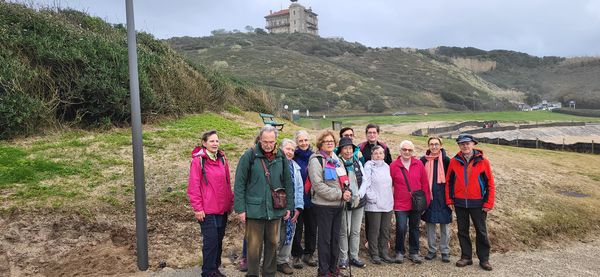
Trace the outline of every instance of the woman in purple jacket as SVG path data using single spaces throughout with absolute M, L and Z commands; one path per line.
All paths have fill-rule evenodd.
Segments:
M 221 263 L 222 243 L 226 226 L 228 213 L 233 209 L 233 194 L 230 181 L 229 165 L 222 150 L 218 150 L 219 142 L 217 131 L 212 130 L 202 134 L 202 147 L 196 147 L 192 153 L 192 158 L 188 183 L 188 194 L 190 202 L 195 214 L 196 219 L 200 225 L 202 236 L 202 251 L 203 255 L 202 276 L 224 276 L 218 269 Z

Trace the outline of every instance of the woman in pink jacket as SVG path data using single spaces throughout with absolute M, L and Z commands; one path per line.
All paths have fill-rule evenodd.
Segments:
M 224 276 L 218 269 L 221 264 L 222 241 L 225 233 L 228 213 L 232 210 L 233 204 L 233 194 L 230 182 L 229 166 L 223 151 L 219 150 L 219 140 L 216 130 L 206 132 L 202 136 L 202 147 L 196 147 L 192 153 L 192 158 L 188 183 L 188 194 L 191 205 L 195 213 L 195 217 L 200 225 L 202 236 L 202 251 L 203 255 L 202 276 Z
M 418 190 L 423 190 L 427 200 L 427 205 L 429 205 L 431 197 L 427 174 L 421 161 L 414 157 L 414 145 L 411 141 L 405 140 L 400 143 L 401 153 L 399 157 L 390 164 L 390 172 L 392 179 L 394 194 L 394 210 L 396 218 L 396 243 L 395 247 L 396 253 L 396 263 L 403 263 L 405 252 L 405 235 L 407 231 L 407 222 L 408 220 L 409 242 L 409 259 L 416 264 L 420 264 L 422 260 L 419 254 L 419 225 L 421 213 L 412 209 L 411 192 Z M 410 193 L 408 187 L 410 185 Z

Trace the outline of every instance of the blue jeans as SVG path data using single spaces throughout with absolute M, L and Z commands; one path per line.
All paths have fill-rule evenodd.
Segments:
M 227 223 L 227 214 L 220 215 L 208 214 L 205 217 L 203 222 L 199 222 L 202 235 L 202 251 L 203 255 L 202 276 L 206 276 L 211 273 L 217 271 L 221 264 L 222 244 Z
M 400 253 L 404 255 L 406 253 L 405 246 L 405 237 L 407 230 L 407 226 L 409 233 L 409 254 L 418 254 L 419 250 L 419 229 L 420 213 L 413 211 L 395 211 L 396 223 L 396 238 L 395 249 L 396 253 Z

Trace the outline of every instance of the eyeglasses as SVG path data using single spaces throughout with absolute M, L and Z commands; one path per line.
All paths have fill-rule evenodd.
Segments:
M 368 135 L 373 135 L 378 134 L 378 132 L 367 132 Z
M 401 151 L 404 152 L 412 152 L 415 150 L 411 149 L 401 148 Z
M 332 140 L 326 140 L 322 142 L 324 143 L 322 144 L 332 144 L 336 142 Z
M 351 138 L 355 135 L 351 134 L 343 134 L 343 137 L 351 137 Z
M 435 147 L 439 147 L 442 146 L 438 143 L 430 143 L 429 146 Z

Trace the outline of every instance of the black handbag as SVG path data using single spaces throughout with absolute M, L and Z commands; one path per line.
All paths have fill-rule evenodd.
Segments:
M 427 208 L 427 206 L 426 195 L 424 191 L 419 189 L 412 192 L 411 191 L 408 180 L 403 168 L 401 168 L 401 171 L 404 177 L 409 193 L 411 194 L 412 210 L 417 212 L 420 213 L 424 212 Z
M 270 177 L 270 173 L 268 170 L 264 161 L 264 159 L 261 159 L 261 161 L 270 190 L 271 190 L 272 202 L 274 210 L 275 209 L 283 209 L 287 207 L 287 202 L 286 193 L 284 188 L 281 188 L 273 189 L 271 185 Z

